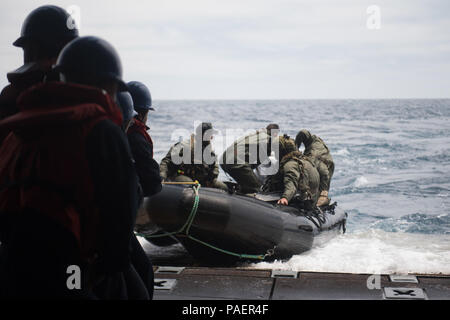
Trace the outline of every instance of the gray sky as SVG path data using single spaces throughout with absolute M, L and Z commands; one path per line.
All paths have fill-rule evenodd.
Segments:
M 139 80 L 148 84 L 155 99 L 265 99 L 366 98 L 450 98 L 450 1 L 446 0 L 306 0 L 152 0 L 146 1 L 72 0 L 50 2 L 65 8 L 76 4 L 81 10 L 81 35 L 97 35 L 111 42 L 121 56 L 126 80 Z M 45 1 L 2 0 L 0 6 L 0 85 L 7 85 L 6 72 L 14 69 L 22 64 L 22 51 L 10 45 L 19 35 L 23 20 L 32 9 L 49 2 Z M 371 4 L 380 7 L 381 28 L 373 31 L 367 27 L 368 14 L 367 9 Z

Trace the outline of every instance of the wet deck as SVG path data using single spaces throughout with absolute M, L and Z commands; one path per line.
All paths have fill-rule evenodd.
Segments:
M 325 273 L 315 272 L 292 272 L 277 274 L 271 270 L 265 270 L 240 268 L 176 267 L 175 268 L 164 266 L 155 268 L 155 283 L 154 300 L 161 300 L 302 300 L 397 300 L 401 299 L 416 300 L 450 300 L 450 275 L 419 275 L 396 279 L 388 275 L 373 276 L 366 274 Z

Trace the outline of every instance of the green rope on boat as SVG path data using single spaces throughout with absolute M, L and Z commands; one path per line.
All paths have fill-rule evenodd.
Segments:
M 193 240 L 197 242 L 215 250 L 223 253 L 241 258 L 264 260 L 266 256 L 269 256 L 273 254 L 273 251 L 269 250 L 267 254 L 262 255 L 258 255 L 240 254 L 236 253 L 222 249 L 219 248 L 188 235 L 187 235 L 189 239 Z
M 151 239 L 152 238 L 157 238 L 175 235 L 182 233 L 183 233 L 186 228 L 186 230 L 185 234 L 188 235 L 189 230 L 196 215 L 199 203 L 199 196 L 198 191 L 202 185 L 198 184 L 193 184 L 193 188 L 195 195 L 194 203 L 190 213 L 187 220 L 183 226 L 177 231 L 172 232 L 168 233 L 169 232 L 164 232 L 164 234 L 152 235 L 147 235 L 140 233 L 135 233 L 136 235 Z
M 157 235 L 153 235 L 147 236 L 137 233 L 138 236 L 142 236 L 149 239 L 163 237 L 180 234 L 183 234 L 190 239 L 208 247 L 215 250 L 229 255 L 234 256 L 241 258 L 251 259 L 264 260 L 268 256 L 273 255 L 274 251 L 273 249 L 268 250 L 266 254 L 262 255 L 258 255 L 240 254 L 219 248 L 210 244 L 200 240 L 194 237 L 189 234 L 190 229 L 196 216 L 199 205 L 199 190 L 201 186 L 200 184 L 196 184 L 192 186 L 195 196 L 193 206 L 187 220 L 183 226 L 177 231 Z

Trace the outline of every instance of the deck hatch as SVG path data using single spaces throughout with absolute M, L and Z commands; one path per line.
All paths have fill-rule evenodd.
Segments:
M 390 299 L 411 300 L 411 299 L 418 300 L 425 300 L 426 296 L 424 290 L 420 288 L 413 288 L 391 287 L 385 287 L 384 290 L 384 298 L 386 299 Z
M 291 278 L 295 279 L 298 278 L 298 273 L 297 271 L 285 270 L 272 270 L 271 277 L 274 278 Z
M 186 268 L 184 267 L 180 267 L 164 266 L 160 266 L 155 272 L 155 273 L 164 274 L 179 274 Z
M 392 282 L 413 283 L 419 283 L 417 277 L 413 275 L 389 275 L 390 281 Z
M 177 282 L 177 280 L 175 279 L 154 279 L 154 290 L 172 290 L 175 286 Z

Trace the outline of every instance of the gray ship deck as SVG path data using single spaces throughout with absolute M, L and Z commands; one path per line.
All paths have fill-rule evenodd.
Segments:
M 356 274 L 309 272 L 282 272 L 277 276 L 277 271 L 242 268 L 174 267 L 155 267 L 155 285 L 154 300 L 161 300 L 319 300 L 381 300 L 388 299 L 401 300 L 406 299 L 411 300 L 450 300 L 450 275 L 420 275 L 405 277 L 396 280 L 389 275 L 382 275 L 378 278 L 368 278 L 372 275 L 364 274 Z

